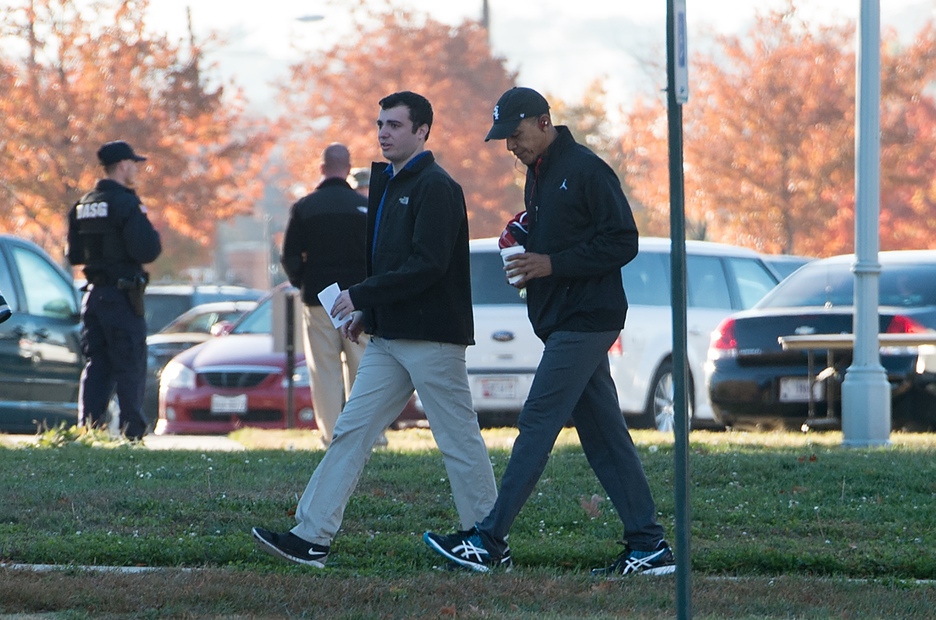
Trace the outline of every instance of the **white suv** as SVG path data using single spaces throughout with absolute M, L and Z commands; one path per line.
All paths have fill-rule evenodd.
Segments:
M 467 349 L 467 367 L 475 408 L 483 425 L 514 423 L 528 392 L 544 347 L 531 328 L 524 302 L 515 288 L 507 284 L 496 238 L 471 240 L 471 273 L 476 345 Z M 629 307 L 624 329 L 609 354 L 622 413 L 636 417 L 631 425 L 668 430 L 673 429 L 672 337 L 670 259 L 670 239 L 641 237 L 638 256 L 622 270 Z M 691 423 L 693 427 L 715 425 L 704 382 L 703 366 L 709 345 L 709 334 L 723 318 L 734 311 L 749 308 L 779 281 L 756 252 L 738 247 L 699 241 L 687 241 L 687 281 L 688 295 L 687 322 Z

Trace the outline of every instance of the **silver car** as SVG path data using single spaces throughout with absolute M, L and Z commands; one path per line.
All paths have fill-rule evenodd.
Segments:
M 483 425 L 513 424 L 527 395 L 544 347 L 530 327 L 525 304 L 517 289 L 507 284 L 496 237 L 471 241 L 471 269 L 476 345 L 468 348 L 466 355 L 469 379 L 475 408 Z M 623 333 L 608 354 L 622 412 L 631 418 L 631 426 L 673 430 L 672 329 L 670 294 L 670 239 L 642 237 L 638 256 L 622 270 L 629 309 Z M 691 240 L 687 242 L 688 322 L 688 349 L 691 420 L 693 427 L 716 425 L 704 383 L 704 366 L 711 332 L 730 312 L 751 307 L 779 281 L 756 252 L 739 247 Z

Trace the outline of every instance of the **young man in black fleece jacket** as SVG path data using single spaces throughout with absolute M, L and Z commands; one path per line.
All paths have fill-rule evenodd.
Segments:
M 322 568 L 346 506 L 378 436 L 398 416 L 416 388 L 419 392 L 433 435 L 442 454 L 462 526 L 468 529 L 490 511 L 497 497 L 492 466 L 473 410 L 465 362 L 465 348 L 474 342 L 470 285 L 467 212 L 462 189 L 436 162 L 425 146 L 432 123 L 432 107 L 424 97 L 408 91 L 383 98 L 377 124 L 379 145 L 389 164 L 374 164 L 371 177 L 367 232 L 367 278 L 341 292 L 331 311 L 332 316 L 352 318 L 341 327 L 344 335 L 356 341 L 364 329 L 370 336 L 350 397 L 336 424 L 333 440 L 300 499 L 296 514 L 297 525 L 288 533 L 275 533 L 258 527 L 251 531 L 262 549 L 288 561 Z
M 518 422 L 519 434 L 505 472 L 494 509 L 472 529 L 445 536 L 427 532 L 423 539 L 433 550 L 461 566 L 483 572 L 509 563 L 510 553 L 506 540 L 513 522 L 541 476 L 558 433 L 571 417 L 587 458 L 623 522 L 626 550 L 608 567 L 595 571 L 601 574 L 667 574 L 675 571 L 674 558 L 656 518 L 654 501 L 641 464 L 619 408 L 607 353 L 623 327 L 627 308 L 620 268 L 636 256 L 638 232 L 629 205 L 613 170 L 586 147 L 575 142 L 566 126 L 552 126 L 547 100 L 530 88 L 514 88 L 503 94 L 494 109 L 493 125 L 485 140 L 504 139 L 508 150 L 527 166 L 525 193 L 528 230 L 524 253 L 512 257 L 506 268 L 508 277 L 523 276 L 513 285 L 527 290 L 528 315 L 535 332 L 546 346 Z

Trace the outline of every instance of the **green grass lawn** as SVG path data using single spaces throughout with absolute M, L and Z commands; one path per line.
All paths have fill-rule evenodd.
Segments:
M 516 568 L 508 574 L 479 575 L 439 570 L 440 561 L 420 541 L 424 529 L 451 531 L 458 523 L 442 462 L 427 430 L 390 432 L 390 449 L 375 452 L 350 502 L 324 571 L 288 565 L 257 550 L 249 534 L 253 525 L 284 531 L 294 523 L 290 513 L 320 457 L 315 433 L 242 431 L 232 437 L 249 449 L 239 452 L 160 451 L 103 441 L 95 445 L 51 434 L 40 446 L 0 446 L 0 562 L 0 614 L 46 613 L 58 618 L 111 617 L 584 618 L 674 618 L 675 578 L 639 577 L 610 582 L 591 579 L 589 569 L 610 562 L 620 550 L 621 523 L 587 464 L 572 430 L 564 431 L 543 477 L 512 529 L 510 541 Z M 930 618 L 936 601 L 936 436 L 895 434 L 890 448 L 844 449 L 840 433 L 691 433 L 691 553 L 694 618 Z M 650 431 L 635 431 L 634 435 L 656 498 L 660 522 L 673 539 L 673 437 Z M 506 464 L 515 429 L 484 431 L 498 479 Z M 165 568 L 138 574 L 77 569 L 85 565 Z M 11 568 L 10 564 L 55 564 L 69 569 L 42 573 Z

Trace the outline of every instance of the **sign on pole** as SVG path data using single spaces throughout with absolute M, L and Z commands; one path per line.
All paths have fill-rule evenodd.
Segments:
M 688 54 L 686 8 L 686 0 L 674 0 L 674 34 L 675 52 L 674 56 L 675 72 L 674 78 L 676 103 L 681 104 L 687 103 L 689 95 L 688 70 Z

